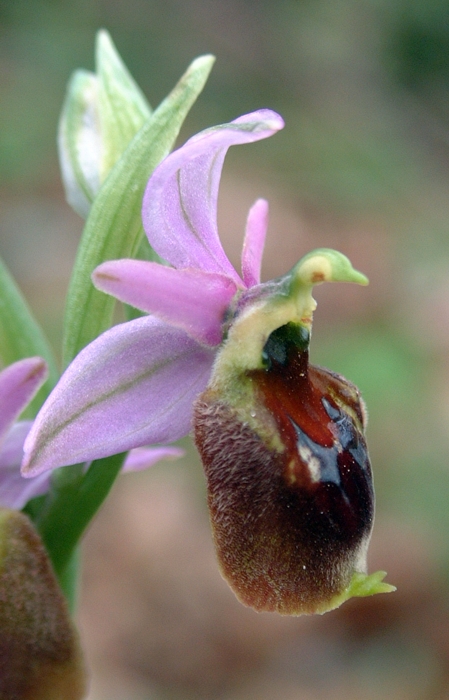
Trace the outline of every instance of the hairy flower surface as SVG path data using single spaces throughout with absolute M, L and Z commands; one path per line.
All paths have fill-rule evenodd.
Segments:
M 208 483 L 209 505 L 217 552 L 222 572 L 241 601 L 257 610 L 293 614 L 324 612 L 340 604 L 339 596 L 350 584 L 353 574 L 367 574 L 366 555 L 374 518 L 374 496 L 370 463 L 364 436 L 364 407 L 357 389 L 341 376 L 308 363 L 309 334 L 305 325 L 288 323 L 271 333 L 260 354 L 260 367 L 242 371 L 237 357 L 235 377 L 229 376 L 229 362 L 224 373 L 219 356 L 209 387 L 198 399 L 195 409 L 195 439 L 202 458 Z M 238 378 L 240 387 L 237 392 L 232 386 Z M 231 330 L 228 352 L 233 343 Z
M 217 231 L 217 197 L 224 157 L 229 146 L 252 142 L 270 136 L 284 126 L 281 116 L 269 110 L 261 110 L 200 133 L 164 160 L 150 178 L 143 202 L 143 222 L 150 244 L 172 267 L 136 260 L 122 260 L 105 263 L 93 273 L 96 286 L 126 302 L 152 314 L 114 327 L 100 336 L 80 353 L 70 365 L 38 415 L 25 445 L 24 475 L 33 476 L 57 467 L 103 457 L 143 445 L 172 442 L 191 431 L 192 407 L 195 399 L 207 385 L 217 348 L 223 338 L 227 310 L 239 293 L 259 282 L 261 257 L 266 233 L 267 203 L 260 199 L 250 211 L 242 257 L 242 278 L 235 270 L 224 253 Z

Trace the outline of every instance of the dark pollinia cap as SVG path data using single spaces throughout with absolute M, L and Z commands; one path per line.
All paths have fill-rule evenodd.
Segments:
M 296 615 L 326 611 L 336 606 L 335 601 L 349 585 L 355 572 L 366 573 L 366 553 L 373 522 L 374 500 L 371 470 L 363 432 L 364 408 L 358 389 L 341 376 L 308 364 L 308 331 L 296 324 L 287 324 L 271 334 L 263 352 L 263 368 L 247 371 L 242 379 L 249 388 L 245 406 L 224 400 L 215 386 L 206 390 L 196 403 L 194 419 L 195 437 L 207 477 L 210 514 L 221 571 L 241 601 L 257 610 Z

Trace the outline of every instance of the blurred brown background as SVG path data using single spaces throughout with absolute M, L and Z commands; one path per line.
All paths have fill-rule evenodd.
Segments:
M 219 217 L 225 248 L 237 265 L 247 209 L 259 195 L 270 199 L 271 220 L 264 264 L 264 279 L 286 272 L 309 248 L 325 246 L 340 248 L 371 279 L 369 288 L 336 285 L 319 288 L 311 359 L 346 375 L 360 386 L 370 409 L 369 439 L 377 489 L 377 519 L 370 556 L 370 570 L 386 569 L 398 593 L 348 603 L 324 617 L 291 619 L 253 613 L 237 603 L 218 573 L 211 544 L 201 467 L 188 440 L 185 460 L 157 465 L 151 472 L 122 478 L 86 538 L 79 622 L 93 676 L 90 700 L 378 700 L 441 700 L 449 697 L 449 138 L 449 3 L 435 0 L 125 0 L 0 0 L 0 252 L 16 277 L 59 354 L 64 297 L 83 222 L 63 202 L 54 135 L 69 73 L 77 67 L 93 68 L 94 31 L 106 26 L 135 78 L 155 107 L 196 55 L 212 51 L 218 59 L 206 89 L 186 121 L 180 142 L 200 129 L 264 106 L 280 111 L 286 121 L 285 130 L 268 141 L 230 150 L 223 179 Z

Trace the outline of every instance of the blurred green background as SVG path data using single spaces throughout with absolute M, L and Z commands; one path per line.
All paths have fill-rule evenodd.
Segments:
M 212 52 L 218 59 L 206 88 L 188 117 L 179 142 L 203 128 L 265 106 L 279 111 L 286 120 L 285 130 L 267 141 L 231 150 L 225 166 L 218 217 L 224 245 L 237 265 L 247 209 L 258 195 L 270 199 L 271 217 L 264 267 L 264 279 L 286 272 L 311 247 L 339 247 L 371 280 L 368 289 L 336 285 L 319 288 L 311 360 L 343 373 L 360 386 L 371 414 L 368 433 L 377 490 L 377 518 L 370 559 L 370 570 L 385 568 L 398 593 L 350 603 L 324 618 L 289 620 L 242 609 L 220 579 L 211 549 L 200 464 L 190 446 L 186 460 L 122 479 L 87 537 L 80 625 L 93 675 L 91 700 L 288 700 L 372 698 L 439 700 L 449 696 L 449 2 L 431 0 L 229 0 L 0 0 L 0 250 L 59 354 L 64 297 L 83 222 L 64 204 L 55 143 L 57 123 L 69 75 L 77 67 L 92 69 L 95 30 L 107 27 L 122 57 L 154 107 L 165 96 L 195 55 Z

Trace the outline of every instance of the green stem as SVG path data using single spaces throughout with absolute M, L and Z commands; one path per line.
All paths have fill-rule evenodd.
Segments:
M 77 547 L 72 554 L 67 565 L 59 577 L 59 582 L 62 590 L 66 598 L 70 612 L 73 616 L 77 608 L 81 560 L 79 547 Z
M 75 584 L 77 567 L 73 561 L 77 544 L 86 528 L 108 494 L 123 464 L 125 453 L 94 461 L 86 473 L 84 473 L 84 464 L 65 467 L 55 472 L 51 490 L 36 519 L 35 523 L 45 545 L 61 585 L 69 601 L 74 599 Z

